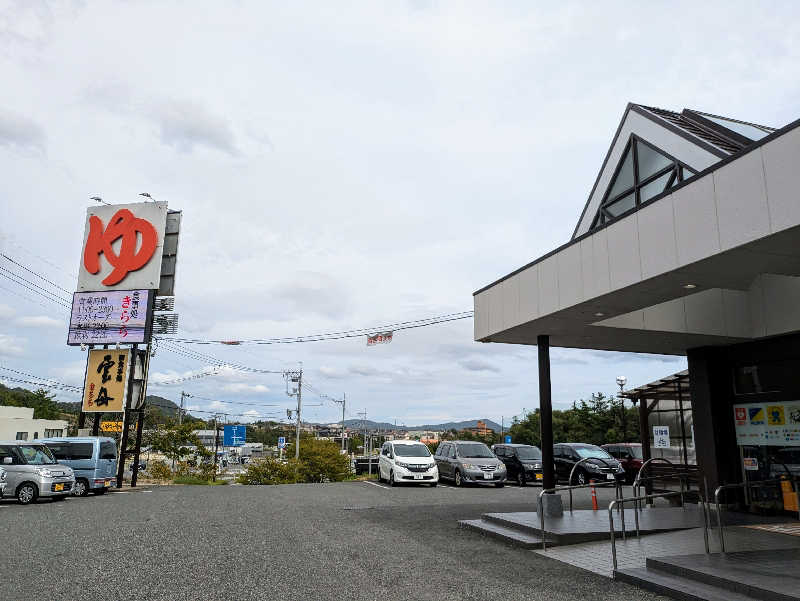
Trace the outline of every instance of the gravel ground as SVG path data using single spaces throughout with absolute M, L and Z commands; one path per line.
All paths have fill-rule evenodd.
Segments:
M 0 528 L 4 545 L 0 560 L 0 600 L 132 599 L 194 601 L 243 599 L 386 600 L 537 600 L 664 599 L 658 596 L 459 528 L 456 520 L 477 518 L 485 511 L 531 511 L 539 488 L 422 488 L 389 488 L 373 483 L 353 482 L 315 485 L 191 487 L 171 486 L 66 500 L 57 504 L 46 500 L 25 508 L 10 500 L 0 501 Z M 588 494 L 576 495 L 576 507 L 589 507 Z

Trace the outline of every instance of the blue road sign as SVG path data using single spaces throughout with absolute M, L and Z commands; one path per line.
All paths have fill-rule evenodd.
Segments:
M 512 439 L 510 435 L 505 435 L 505 443 L 507 444 L 511 444 L 511 441 Z
M 230 447 L 244 446 L 246 438 L 246 425 L 224 425 L 223 446 Z
M 285 448 L 286 446 L 286 438 L 282 436 L 278 438 L 278 448 L 281 449 Z

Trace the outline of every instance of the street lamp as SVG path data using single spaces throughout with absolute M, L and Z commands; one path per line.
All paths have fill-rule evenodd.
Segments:
M 623 394 L 624 387 L 627 381 L 626 377 L 622 375 L 616 377 L 616 382 L 620 389 L 619 397 L 620 401 L 621 411 L 621 422 L 623 437 L 623 442 L 627 442 L 627 428 Z

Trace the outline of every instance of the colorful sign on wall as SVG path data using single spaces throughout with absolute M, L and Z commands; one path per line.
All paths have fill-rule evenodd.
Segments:
M 94 349 L 89 351 L 82 407 L 82 412 L 123 412 L 126 400 L 129 368 L 130 349 Z
M 654 448 L 670 448 L 669 426 L 653 426 Z
M 150 294 L 149 290 L 127 290 L 123 291 L 89 292 L 74 292 L 67 345 L 87 344 L 144 343 L 149 342 L 151 324 L 147 323 Z
M 734 421 L 737 441 L 737 445 L 795 446 L 800 446 L 800 400 L 782 403 L 744 404 L 734 405 Z

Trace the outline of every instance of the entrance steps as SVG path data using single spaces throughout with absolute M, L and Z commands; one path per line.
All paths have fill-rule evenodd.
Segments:
M 705 554 L 652 558 L 647 558 L 645 568 L 618 569 L 614 578 L 675 599 L 697 601 L 800 601 L 800 573 L 796 570 L 800 559 L 800 549 L 782 549 L 765 551 L 751 551 L 723 554 Z
M 536 549 L 541 548 L 542 542 L 541 537 L 535 534 L 512 528 L 484 519 L 476 520 L 463 520 L 459 521 L 461 527 L 477 531 L 484 535 L 496 538 L 512 544 L 515 546 L 526 549 Z M 547 544 L 553 544 L 549 539 Z

